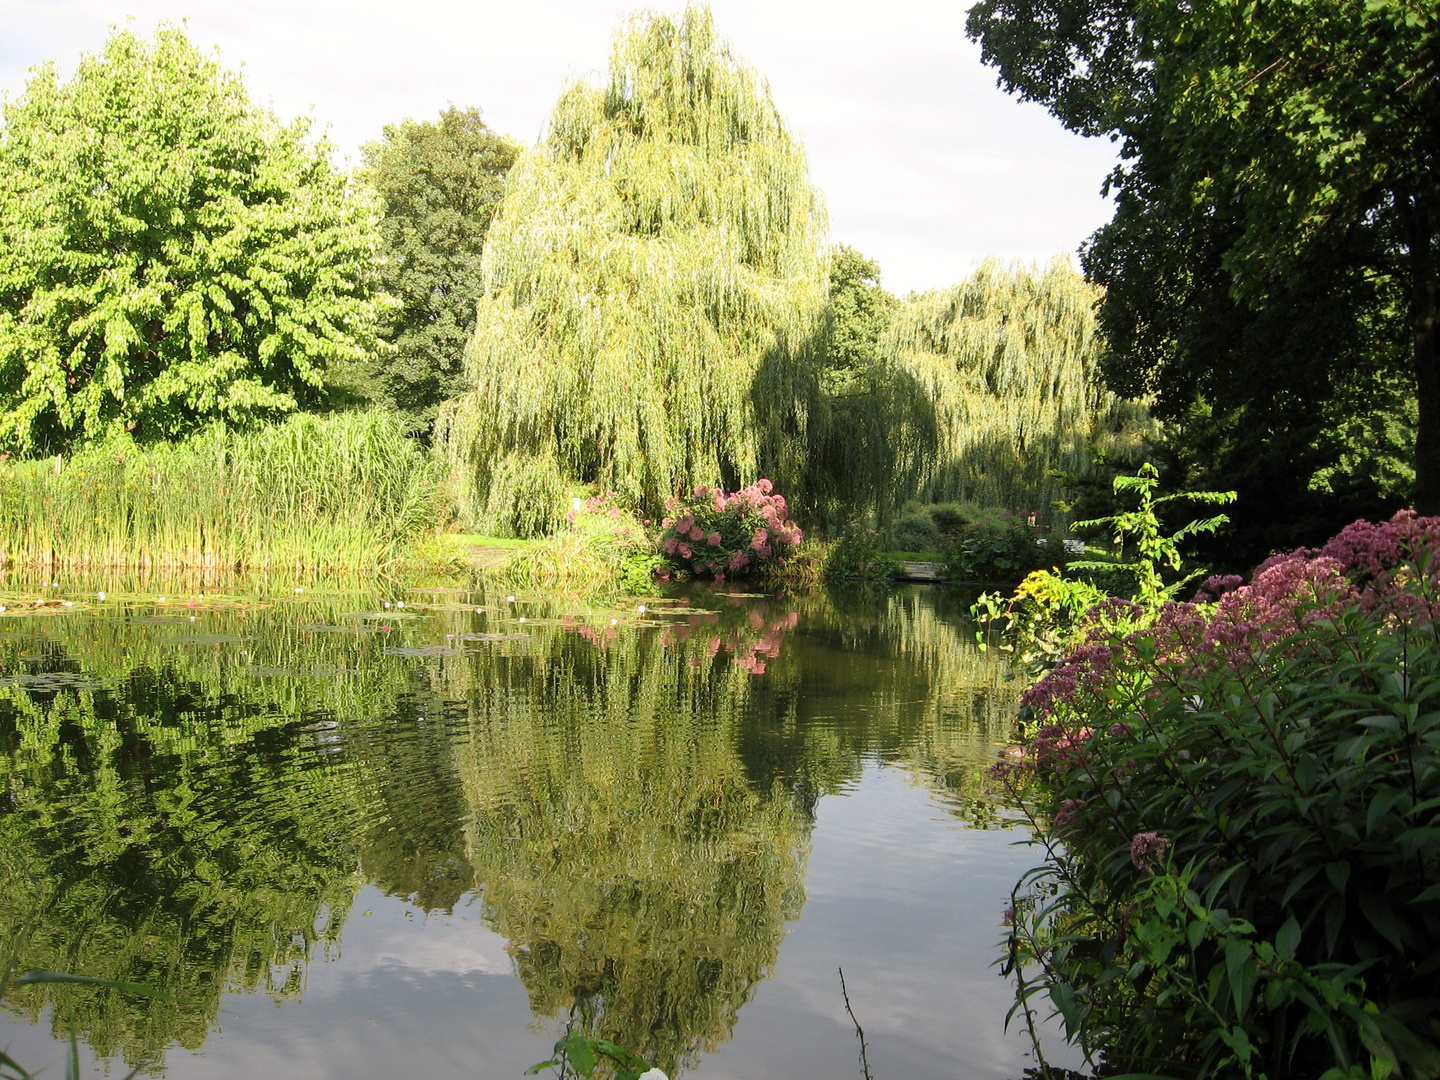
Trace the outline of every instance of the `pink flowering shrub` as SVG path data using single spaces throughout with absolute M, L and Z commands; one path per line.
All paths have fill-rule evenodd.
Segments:
M 803 539 L 801 530 L 789 516 L 785 498 L 774 492 L 770 481 L 763 478 L 755 484 L 727 495 L 722 489 L 699 485 L 688 498 L 671 497 L 667 502 L 658 542 L 662 553 L 674 570 L 723 581 L 728 577 L 747 577 L 781 564 Z
M 1029 987 L 1048 987 L 1073 1037 L 1112 1071 L 1175 1076 L 1168 1062 L 1185 1061 L 1185 1076 L 1316 1076 L 1386 1075 L 1416 1077 L 1440 1074 L 1440 1002 L 1433 993 L 1440 953 L 1440 520 L 1404 511 L 1385 523 L 1356 522 L 1323 546 L 1274 557 L 1258 567 L 1249 582 L 1212 576 L 1191 603 L 1167 602 L 1154 613 L 1114 599 L 1087 612 L 1081 643 L 1023 696 L 1036 728 L 1023 753 L 1010 754 L 992 774 L 1039 796 L 1028 804 L 1050 862 L 1032 873 L 1012 915 L 1012 950 L 1040 971 Z

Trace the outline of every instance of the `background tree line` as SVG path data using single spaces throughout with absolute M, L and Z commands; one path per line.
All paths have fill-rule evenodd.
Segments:
M 1107 466 L 1148 455 L 1177 487 L 1237 487 L 1242 494 L 1219 560 L 1230 565 L 1327 534 L 1347 518 L 1440 498 L 1440 382 L 1434 343 L 1437 171 L 1436 12 L 1418 0 L 1192 7 L 1116 0 L 985 0 L 971 10 L 969 29 L 1009 89 L 1045 104 L 1073 130 L 1122 140 L 1124 160 L 1111 179 L 1117 215 L 1083 247 L 1083 271 L 983 267 L 960 286 L 897 301 L 882 289 L 874 262 L 828 240 L 823 201 L 761 78 L 729 53 L 705 10 L 634 19 L 618 33 L 608 81 L 564 91 L 542 142 L 524 152 L 466 109 L 388 127 L 352 173 L 336 167 L 331 146 L 251 103 L 240 80 L 167 26 L 147 42 L 123 30 L 64 83 L 51 65 L 39 68 L 0 130 L 0 449 L 31 459 L 113 439 L 181 440 L 209 425 L 262 425 L 296 412 L 383 407 L 424 441 L 436 432 L 467 527 L 524 535 L 549 529 L 575 489 L 614 488 L 643 510 L 697 481 L 735 486 L 764 473 L 783 483 L 810 522 L 833 529 L 893 515 L 904 501 L 964 500 L 1057 516 L 1104 485 Z

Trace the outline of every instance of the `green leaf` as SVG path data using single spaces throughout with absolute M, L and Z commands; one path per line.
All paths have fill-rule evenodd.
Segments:
M 1279 955 L 1287 960 L 1294 960 L 1302 934 L 1302 930 L 1294 915 L 1291 915 L 1277 932 L 1275 944 Z
M 566 1056 L 570 1063 L 581 1076 L 589 1078 L 594 1071 L 596 1060 L 593 1048 L 589 1040 L 579 1035 L 572 1035 L 566 1041 L 565 1048 Z

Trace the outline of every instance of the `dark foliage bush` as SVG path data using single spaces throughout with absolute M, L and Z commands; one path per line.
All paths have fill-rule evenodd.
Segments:
M 1383 525 L 1356 523 L 1324 547 L 1269 560 L 1244 587 L 1238 578 L 1210 579 L 1195 604 L 1166 604 L 1155 624 L 1120 635 L 1125 619 L 1097 619 L 1090 639 L 1026 694 L 1039 727 L 1020 759 L 998 769 L 1009 780 L 1038 786 L 1043 814 L 1036 825 L 1050 862 L 1030 875 L 1013 913 L 1011 964 L 1020 975 L 1022 1009 L 1043 989 L 1102 1072 L 1166 1076 L 1431 1077 L 1440 1075 L 1440 652 L 1435 619 L 1440 603 L 1440 521 L 1403 514 Z

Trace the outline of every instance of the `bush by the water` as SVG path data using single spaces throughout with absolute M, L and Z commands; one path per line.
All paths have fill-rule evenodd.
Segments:
M 612 492 L 581 499 L 577 497 L 564 518 L 567 525 L 546 538 L 524 547 L 507 561 L 503 573 L 507 578 L 538 587 L 577 591 L 618 586 L 632 592 L 648 592 L 664 564 L 645 528 L 649 525 L 621 506 Z
M 663 521 L 659 542 L 666 557 L 678 571 L 724 580 L 728 577 L 747 577 L 765 572 L 783 563 L 803 538 L 800 528 L 789 517 L 785 498 L 775 492 L 769 479 L 761 479 L 755 484 L 727 495 L 723 490 L 699 484 L 689 498 L 672 497 L 666 502 L 667 516 Z
M 1084 643 L 1026 694 L 1039 731 L 998 773 L 1039 793 L 1038 833 L 1049 858 L 1017 896 L 1009 947 L 1024 1011 L 1046 990 L 1068 1030 L 1104 1072 L 1193 1077 L 1423 1078 L 1440 1071 L 1440 682 L 1440 520 L 1404 512 L 1383 526 L 1357 522 L 1322 548 L 1270 559 L 1245 586 L 1236 577 L 1209 579 L 1194 603 L 1165 602 L 1151 618 L 1136 602 L 1112 599 L 1090 614 Z
M 894 551 L 937 554 L 945 565 L 947 577 L 958 580 L 992 582 L 1017 582 L 1036 569 L 1063 566 L 1068 558 L 1063 532 L 1040 525 L 1038 513 L 1022 513 L 1006 509 L 982 508 L 970 503 L 941 503 L 908 507 L 891 528 L 889 538 Z
M 178 443 L 139 444 L 124 435 L 88 447 L 72 457 L 0 462 L 0 565 L 61 566 L 123 566 L 372 568 L 396 561 L 406 544 L 434 525 L 438 509 L 437 469 L 394 415 L 374 411 L 327 415 L 299 414 L 282 423 L 239 432 L 216 426 Z

